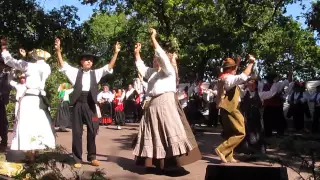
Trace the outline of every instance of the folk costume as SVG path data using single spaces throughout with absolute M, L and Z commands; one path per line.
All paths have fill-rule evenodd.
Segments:
M 182 166 L 188 164 L 189 162 L 181 160 L 180 157 L 189 153 L 194 148 L 188 138 L 178 111 L 176 102 L 179 102 L 175 93 L 176 89 L 176 74 L 174 69 L 170 62 L 169 58 L 161 47 L 155 48 L 155 50 L 159 66 L 160 64 L 161 69 L 147 67 L 141 59 L 137 59 L 136 62 L 137 69 L 144 78 L 148 79 L 148 86 L 147 95 L 151 97 L 151 99 L 144 111 L 144 114 L 140 123 L 137 139 L 133 153 L 136 157 L 136 164 L 148 167 L 155 166 L 161 169 L 168 167 L 173 167 Z
M 217 105 L 220 109 L 220 115 L 222 123 L 223 132 L 222 135 L 225 140 L 218 146 L 215 150 L 217 154 L 223 162 L 237 162 L 233 157 L 234 149 L 241 143 L 245 136 L 245 125 L 244 118 L 242 114 L 239 109 L 240 93 L 241 93 L 239 85 L 244 83 L 248 78 L 247 74 L 242 73 L 239 75 L 235 75 L 227 73 L 223 73 L 218 81 L 218 94 Z M 223 68 L 231 68 L 237 66 L 234 60 L 230 58 L 225 59 L 223 64 Z
M 95 140 L 96 136 L 99 126 L 99 118 L 101 118 L 101 114 L 100 110 L 98 106 L 97 98 L 98 92 L 98 83 L 103 76 L 113 73 L 113 69 L 110 69 L 108 65 L 98 69 L 85 71 L 81 68 L 76 68 L 69 65 L 68 63 L 64 62 L 62 65 L 61 71 L 65 73 L 74 88 L 73 94 L 70 99 L 70 105 L 73 106 L 72 121 L 72 147 L 73 157 L 76 163 L 75 165 L 76 167 L 81 166 L 82 160 L 82 144 L 83 124 L 87 125 L 87 149 L 88 151 L 87 160 L 91 162 L 96 161 L 96 144 Z M 80 60 L 84 57 L 89 55 L 83 55 Z
M 124 105 L 123 103 L 124 95 L 126 93 L 119 91 L 118 92 L 115 96 L 113 101 L 114 105 L 115 109 L 114 107 L 115 117 L 115 124 L 117 125 L 117 129 L 120 130 L 122 125 L 126 124 L 125 123 Z
M 266 137 L 271 137 L 273 129 L 276 129 L 278 135 L 284 135 L 284 132 L 287 126 L 287 124 L 286 119 L 285 119 L 283 110 L 284 98 L 282 97 L 283 93 L 282 91 L 284 87 L 290 85 L 289 84 L 289 80 L 284 80 L 281 85 L 283 88 L 278 89 L 278 93 L 271 98 L 270 98 L 263 101 L 263 105 L 264 109 L 263 114 L 263 118 L 265 134 Z M 269 73 L 266 78 L 267 82 L 267 83 L 263 85 L 263 91 L 269 91 L 271 88 L 277 75 L 273 73 Z
M 262 104 L 263 100 L 268 99 L 274 96 L 278 91 L 279 83 L 274 83 L 269 91 L 258 91 L 258 80 L 254 79 L 250 79 L 250 83 L 254 83 L 255 89 L 250 89 L 244 90 L 243 95 L 244 95 L 241 102 L 241 108 L 243 115 L 245 119 L 245 127 L 246 134 L 245 139 L 242 143 L 246 149 L 248 153 L 265 153 L 266 149 L 264 138 L 263 124 L 262 120 L 261 115 Z
M 71 126 L 71 122 L 70 105 L 70 95 L 73 91 L 74 90 L 71 85 L 72 84 L 66 83 L 64 83 L 60 85 L 58 91 L 58 97 L 60 101 L 60 105 L 59 105 L 57 114 L 55 122 L 55 127 L 59 127 L 59 130 L 64 132 L 68 130 L 65 129 Z
M 300 131 L 304 129 L 304 124 L 305 114 L 307 117 L 311 117 L 310 111 L 308 105 L 308 98 L 304 91 L 305 89 L 304 84 L 297 82 L 294 85 L 293 89 L 293 93 L 289 96 L 289 105 L 290 103 L 289 109 L 287 115 L 288 118 L 293 118 L 294 127 L 296 131 Z
M 310 101 L 313 102 L 314 102 L 314 111 L 313 116 L 312 131 L 313 133 L 317 133 L 319 128 L 320 112 L 320 86 L 317 86 L 316 88 L 316 92 L 310 97 Z
M 17 115 L 17 124 L 15 129 L 15 133 L 11 145 L 11 150 L 23 150 L 27 151 L 44 149 L 49 148 L 55 148 L 55 138 L 53 130 L 51 123 L 52 120 L 49 111 L 49 102 L 46 97 L 46 93 L 44 90 L 46 81 L 51 72 L 51 67 L 44 61 L 50 58 L 50 54 L 45 51 L 39 49 L 35 49 L 29 53 L 33 59 L 38 60 L 34 63 L 32 63 L 21 60 L 17 60 L 13 58 L 8 51 L 2 52 L 2 56 L 4 60 L 5 64 L 17 70 L 24 72 L 26 76 L 26 85 L 27 89 L 25 92 L 24 96 L 20 98 L 19 109 Z
M 112 103 L 114 98 L 112 92 L 110 91 L 103 91 L 99 93 L 97 98 L 100 105 L 102 116 L 101 124 L 103 125 L 107 125 L 112 123 L 113 111 L 113 105 Z
M 136 122 L 138 118 L 138 113 L 136 103 L 136 99 L 137 99 L 139 95 L 137 91 L 133 88 L 131 86 L 131 89 L 128 89 L 125 94 L 124 106 L 124 110 L 127 122 Z
M 24 83 L 19 83 L 13 80 L 10 80 L 10 85 L 16 89 L 16 97 L 15 101 L 16 99 L 15 108 L 15 116 L 16 118 L 19 106 L 19 101 L 21 97 L 23 97 L 24 94 L 27 89 L 26 84 Z M 25 74 L 21 74 L 23 75 L 20 75 L 20 79 L 23 78 L 25 78 Z

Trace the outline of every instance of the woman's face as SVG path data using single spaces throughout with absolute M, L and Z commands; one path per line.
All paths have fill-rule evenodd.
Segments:
M 256 85 L 255 81 L 249 81 L 247 84 L 247 89 L 248 87 L 249 91 L 254 92 L 256 89 Z
M 122 93 L 121 88 L 120 90 L 119 88 L 117 93 L 121 94 Z
M 112 93 L 115 94 L 116 92 L 116 90 L 112 90 Z

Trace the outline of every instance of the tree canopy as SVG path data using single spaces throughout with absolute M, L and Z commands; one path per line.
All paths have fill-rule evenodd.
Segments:
M 302 2 L 299 0 L 260 0 L 256 1 L 238 0 L 154 0 L 79 0 L 84 4 L 98 5 L 98 8 L 89 20 L 78 24 L 77 8 L 73 6 L 66 6 L 46 12 L 35 0 L 0 0 L 0 22 L 2 26 L 0 34 L 9 38 L 12 52 L 17 54 L 19 46 L 29 50 L 36 48 L 42 48 L 52 53 L 53 57 L 49 62 L 54 70 L 47 84 L 54 106 L 57 102 L 56 96 L 58 84 L 68 80 L 57 70 L 57 65 L 54 58 L 53 45 L 55 37 L 61 37 L 63 52 L 66 59 L 73 65 L 77 65 L 79 55 L 84 52 L 90 52 L 99 56 L 99 62 L 94 65 L 100 67 L 109 61 L 113 52 L 113 46 L 118 40 L 121 44 L 122 48 L 115 66 L 114 75 L 103 78 L 101 82 L 106 82 L 117 88 L 126 87 L 137 75 L 133 53 L 135 42 L 142 42 L 142 58 L 150 66 L 155 52 L 152 49 L 148 32 L 149 26 L 157 29 L 160 35 L 159 40 L 165 50 L 178 52 L 179 56 L 178 62 L 181 82 L 190 82 L 197 78 L 202 80 L 215 78 L 218 74 L 222 59 L 226 57 L 234 57 L 238 54 L 245 58 L 247 53 L 252 53 L 259 59 L 258 70 L 262 76 L 268 71 L 275 71 L 281 74 L 285 74 L 290 70 L 295 70 L 295 75 L 304 80 L 309 80 L 319 78 L 320 59 L 320 50 L 316 43 L 314 31 L 319 32 L 319 2 L 313 2 L 312 9 L 305 14 L 307 27 L 309 28 L 303 29 L 300 24 L 291 17 L 285 15 L 286 9 L 289 4 Z M 243 62 L 242 67 L 247 63 Z

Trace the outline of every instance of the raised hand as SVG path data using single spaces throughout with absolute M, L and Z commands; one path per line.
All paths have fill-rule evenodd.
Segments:
M 61 51 L 61 42 L 59 38 L 56 38 L 55 43 L 55 47 L 56 51 Z
M 119 42 L 117 42 L 114 47 L 114 51 L 115 53 L 119 53 L 121 49 L 121 46 Z
M 249 59 L 249 63 L 254 63 L 256 59 L 253 55 L 249 54 L 249 58 L 247 59 Z
M 136 54 L 141 52 L 141 43 L 136 43 L 134 51 L 135 55 Z
M 156 37 L 157 32 L 154 28 L 150 28 L 149 33 L 150 31 L 151 37 Z
M 26 51 L 22 48 L 20 48 L 19 51 L 22 57 L 26 57 Z

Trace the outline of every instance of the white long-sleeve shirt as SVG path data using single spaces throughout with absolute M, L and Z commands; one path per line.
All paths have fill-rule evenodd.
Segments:
M 102 100 L 103 99 L 109 101 L 107 102 L 112 102 L 114 98 L 114 96 L 110 91 L 106 92 L 103 91 L 99 93 L 97 97 L 98 102 Z
M 90 89 L 90 82 L 91 80 L 90 75 L 90 71 L 94 71 L 95 73 L 97 84 L 101 79 L 101 78 L 107 74 L 111 74 L 113 73 L 113 69 L 109 68 L 108 64 L 103 67 L 98 69 L 86 71 L 83 72 L 82 83 L 82 91 L 89 91 Z M 79 69 L 71 66 L 66 62 L 64 62 L 61 69 L 59 70 L 61 71 L 66 75 L 73 86 L 75 85 Z
M 176 90 L 176 74 L 174 69 L 170 62 L 169 58 L 168 57 L 163 49 L 159 47 L 159 48 L 155 49 L 155 53 L 158 58 L 158 63 L 161 68 L 160 70 L 153 68 L 147 67 L 141 59 L 137 59 L 136 64 L 137 68 L 141 75 L 147 79 L 148 79 L 148 87 L 147 92 L 146 92 L 148 96 L 155 96 L 160 95 L 167 92 L 175 92 Z
M 23 60 L 18 60 L 14 59 L 8 51 L 5 51 L 1 53 L 5 64 L 17 70 L 19 70 L 25 73 L 26 77 L 26 86 L 27 88 L 26 93 L 38 95 L 40 94 L 44 96 L 46 95 L 45 90 L 44 92 L 45 83 L 48 77 L 51 73 L 51 69 L 49 65 L 43 60 L 39 60 L 34 63 L 27 62 Z

